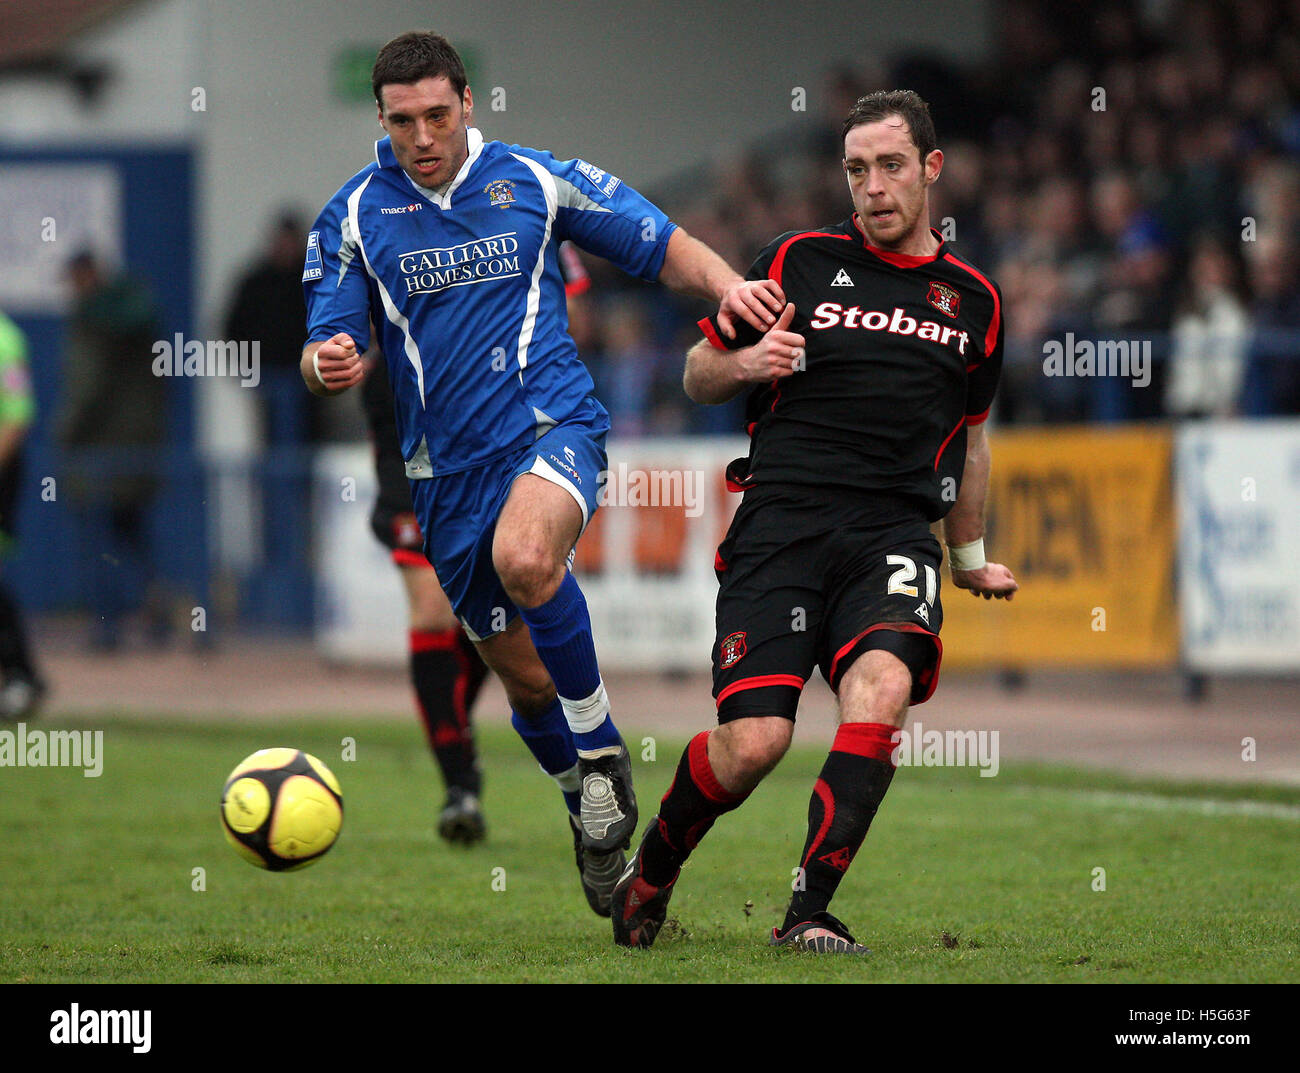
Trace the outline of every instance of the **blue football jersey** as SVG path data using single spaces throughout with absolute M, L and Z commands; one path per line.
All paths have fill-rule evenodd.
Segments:
M 468 158 L 444 194 L 421 188 L 400 168 L 387 137 L 376 143 L 375 161 L 347 181 L 328 202 L 309 233 L 303 280 L 308 310 L 308 341 L 321 341 L 346 331 L 363 351 L 369 344 L 369 322 L 376 325 L 393 387 L 402 453 L 411 479 L 427 478 L 476 467 L 520 449 L 572 414 L 594 388 L 567 329 L 566 298 L 558 251 L 565 238 L 640 278 L 657 279 L 674 226 L 658 208 L 617 178 L 582 160 L 558 161 L 548 152 L 483 140 L 478 129 L 468 129 Z

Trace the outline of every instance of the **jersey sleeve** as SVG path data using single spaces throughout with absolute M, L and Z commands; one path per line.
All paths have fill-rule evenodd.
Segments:
M 663 264 L 669 238 L 676 227 L 660 209 L 617 177 L 581 159 L 558 161 L 551 153 L 515 146 L 510 149 L 515 155 L 545 169 L 554 186 L 556 198 L 555 236 L 559 239 L 572 241 L 580 248 L 610 261 L 629 274 L 648 280 L 657 280 Z
M 353 338 L 359 352 L 365 352 L 369 342 L 369 290 L 358 242 L 348 213 L 345 188 L 326 205 L 308 234 L 302 281 L 306 303 L 308 342 L 324 341 L 344 331 Z
M 1001 294 L 995 284 L 992 289 L 994 300 L 994 309 L 986 335 L 967 370 L 966 422 L 968 426 L 980 425 L 987 419 L 994 397 L 1003 361 L 1004 335 Z
M 716 312 L 698 321 L 698 325 L 708 341 L 717 349 L 736 350 L 755 345 L 766 333 L 760 331 L 741 318 L 732 318 L 736 333 L 735 338 L 729 340 L 721 330 Z M 771 279 L 771 267 L 777 251 L 785 239 L 791 236 L 792 232 L 780 236 L 761 251 L 744 277 L 751 281 Z

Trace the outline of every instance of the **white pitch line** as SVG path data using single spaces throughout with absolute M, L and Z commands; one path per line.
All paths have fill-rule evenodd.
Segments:
M 1151 793 L 1076 790 L 1052 790 L 1044 788 L 1048 792 L 1062 794 L 1080 802 L 1106 808 L 1126 808 L 1165 811 L 1187 812 L 1209 816 L 1251 816 L 1300 822 L 1300 805 L 1244 800 L 1226 800 L 1169 796 Z

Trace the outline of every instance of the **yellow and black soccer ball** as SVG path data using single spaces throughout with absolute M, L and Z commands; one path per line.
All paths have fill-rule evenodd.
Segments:
M 221 822 L 227 839 L 239 855 L 254 865 L 273 871 L 286 871 L 304 868 L 319 859 L 336 841 L 342 825 L 343 813 L 340 784 L 331 771 L 316 757 L 292 748 L 260 749 L 240 763 L 226 779 L 221 800 Z

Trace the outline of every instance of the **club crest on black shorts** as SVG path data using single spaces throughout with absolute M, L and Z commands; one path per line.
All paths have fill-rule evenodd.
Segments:
M 746 651 L 745 641 L 746 637 L 746 631 L 738 631 L 730 634 L 721 641 L 719 652 L 719 665 L 721 669 L 729 668 L 741 659 Z

